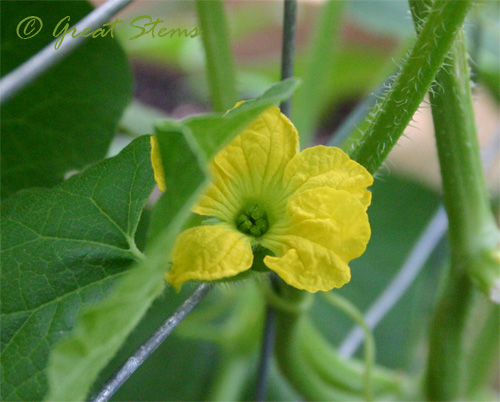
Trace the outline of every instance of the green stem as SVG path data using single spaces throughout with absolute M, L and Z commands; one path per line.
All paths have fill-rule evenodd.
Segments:
M 279 304 L 274 303 L 272 299 L 267 298 L 277 310 L 277 342 L 275 348 L 275 353 L 277 361 L 283 374 L 294 387 L 308 399 L 313 400 L 348 400 L 355 399 L 359 400 L 364 389 L 364 367 L 355 362 L 342 360 L 323 338 L 309 321 L 302 306 L 308 305 L 312 296 L 304 292 L 289 288 L 281 288 L 280 296 L 283 303 Z M 373 371 L 373 379 L 374 391 L 381 395 L 399 395 L 402 390 L 402 383 L 399 377 L 388 371 L 378 368 Z
M 375 342 L 373 334 L 371 330 L 366 323 L 362 313 L 351 303 L 346 299 L 335 293 L 330 292 L 321 293 L 329 303 L 342 311 L 361 327 L 365 336 L 364 348 L 365 366 L 365 398 L 367 402 L 373 401 L 373 391 L 372 380 L 373 367 L 375 363 Z
M 498 369 L 498 359 L 500 348 L 500 336 L 499 332 L 500 322 L 500 313 L 499 306 L 488 305 L 490 311 L 487 316 L 479 334 L 474 340 L 474 344 L 469 354 L 468 368 L 469 378 L 466 396 L 472 399 L 476 392 L 480 391 L 484 384 L 491 380 L 494 366 Z
M 340 384 L 326 383 L 311 365 L 306 356 L 304 350 L 300 344 L 299 340 L 303 337 L 303 329 L 304 315 L 299 316 L 285 312 L 279 312 L 277 320 L 277 337 L 278 341 L 275 347 L 275 355 L 281 371 L 287 380 L 291 383 L 294 388 L 308 400 L 338 400 L 347 401 L 357 399 L 356 394 L 354 394 Z M 332 369 L 337 370 L 337 369 L 332 363 Z
M 465 377 L 464 334 L 473 294 L 473 287 L 468 275 L 464 271 L 456 273 L 451 270 L 447 273 L 444 290 L 439 299 L 430 324 L 429 351 L 425 383 L 425 390 L 429 400 L 442 401 L 463 400 L 466 381 Z
M 247 356 L 236 355 L 234 356 L 223 353 L 216 373 L 214 382 L 210 389 L 206 400 L 211 401 L 236 401 L 240 399 L 242 391 L 248 378 L 249 374 L 248 365 L 249 367 L 249 360 Z
M 430 97 L 443 186 L 443 197 L 449 220 L 449 234 L 451 249 L 453 270 L 466 269 L 477 286 L 492 298 L 499 298 L 500 272 L 499 247 L 500 235 L 489 203 L 487 187 L 481 161 L 475 123 L 470 82 L 470 75 L 463 33 L 461 31 L 446 60 L 445 65 L 436 76 L 435 90 L 430 92 Z M 412 9 L 417 22 L 426 11 L 421 1 L 412 0 Z
M 238 95 L 235 86 L 235 72 L 230 45 L 229 36 L 225 14 L 224 6 L 221 0 L 196 0 L 196 5 L 202 33 L 202 38 L 205 51 L 207 71 L 213 109 L 222 112 L 227 110 L 233 107 L 238 99 Z
M 487 293 L 490 297 L 498 299 L 500 273 L 497 247 L 499 243 L 500 237 L 489 202 L 487 188 L 481 162 L 474 118 L 468 65 L 464 42 L 461 34 L 447 62 L 450 67 L 439 72 L 436 82 L 443 90 L 430 95 L 442 180 L 444 202 L 449 220 L 449 236 L 451 247 L 452 263 L 455 270 L 466 269 L 480 289 Z
M 443 293 L 438 301 L 431 321 L 429 353 L 425 383 L 427 396 L 432 400 L 455 400 L 464 398 L 468 382 L 466 360 L 466 342 L 470 335 L 467 326 L 474 299 L 472 281 L 493 298 L 498 291 L 499 271 L 497 246 L 499 235 L 489 203 L 487 189 L 480 158 L 473 110 L 469 68 L 462 31 L 460 31 L 443 67 L 436 76 L 436 84 L 430 95 L 442 180 L 444 201 L 449 221 L 449 236 L 451 248 L 451 266 L 443 286 Z M 427 13 L 429 1 L 409 0 L 417 31 L 421 30 L 421 22 Z
M 379 168 L 409 123 L 442 64 L 472 4 L 472 0 L 453 1 L 441 0 L 436 0 L 406 61 L 395 79 L 394 83 L 382 100 L 375 107 L 371 123 L 358 144 L 350 153 L 350 157 L 366 167 L 369 172 L 375 173 Z
M 316 371 L 325 382 L 339 386 L 360 395 L 366 390 L 366 371 L 364 365 L 355 360 L 345 360 L 338 355 L 336 349 L 332 348 L 326 340 L 308 320 L 304 320 L 301 328 L 300 343 L 312 368 Z M 386 369 L 380 367 L 376 367 L 371 371 L 372 381 L 372 387 L 375 395 L 380 395 L 387 394 L 398 395 L 402 393 L 403 381 L 402 377 Z

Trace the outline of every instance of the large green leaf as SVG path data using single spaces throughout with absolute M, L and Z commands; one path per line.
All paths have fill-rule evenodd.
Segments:
M 143 260 L 127 273 L 108 298 L 84 311 L 79 318 L 72 334 L 55 348 L 52 354 L 49 369 L 50 390 L 47 400 L 62 400 L 79 401 L 84 399 L 93 382 L 104 367 L 113 357 L 127 337 L 143 316 L 154 300 L 162 292 L 164 285 L 163 277 L 175 239 L 184 221 L 189 214 L 189 208 L 204 179 L 204 175 L 198 163 L 198 157 L 191 149 L 182 126 L 178 125 L 167 132 L 158 134 L 164 166 L 169 166 L 169 155 L 177 162 L 184 162 L 180 169 L 187 165 L 199 167 L 194 169 L 197 180 L 191 182 L 176 170 L 166 170 L 166 183 L 172 190 L 163 195 L 161 205 L 167 208 L 171 217 L 162 234 L 149 249 L 148 258 Z
M 2 332 L 1 372 L 3 400 L 40 400 L 48 387 L 45 372 L 50 346 L 71 329 L 77 311 L 84 304 L 94 302 L 104 296 L 110 287 L 140 255 L 134 244 L 134 235 L 144 205 L 154 185 L 149 159 L 150 147 L 148 137 L 141 137 L 116 156 L 93 166 L 52 189 L 34 189 L 21 191 L 4 202 L 2 209 L 2 302 L 1 306 Z
M 189 124 L 166 121 L 158 125 L 157 134 L 167 187 L 167 191 L 156 204 L 152 219 L 153 233 L 147 248 L 147 257 L 125 276 L 108 298 L 84 311 L 78 321 L 72 334 L 54 349 L 49 367 L 50 390 L 47 400 L 65 400 L 78 401 L 83 400 L 99 373 L 113 357 L 163 288 L 163 276 L 169 265 L 170 255 L 179 232 L 189 217 L 192 204 L 196 201 L 206 182 L 206 158 L 210 159 L 218 150 L 269 106 L 290 96 L 297 83 L 291 80 L 271 87 L 262 97 L 246 103 L 225 117 L 219 115 L 200 117 L 196 126 L 196 135 Z M 200 141 L 208 137 L 214 141 Z
M 105 37 L 90 38 L 80 47 L 5 104 L 2 108 L 1 135 L 2 196 L 7 196 L 20 189 L 37 186 L 50 187 L 62 181 L 65 173 L 70 170 L 79 169 L 104 157 L 115 131 L 118 120 L 131 95 L 132 82 L 129 67 L 122 49 L 109 34 Z M 60 20 L 66 16 L 70 16 L 70 26 L 92 11 L 92 7 L 87 1 L 2 1 L 1 26 L 1 72 L 5 75 L 33 55 L 54 38 L 53 33 Z M 16 32 L 19 23 L 28 16 L 37 16 L 44 24 L 39 34 L 29 39 L 21 39 Z M 63 41 L 73 40 L 68 33 Z M 56 33 L 65 25 L 63 21 Z

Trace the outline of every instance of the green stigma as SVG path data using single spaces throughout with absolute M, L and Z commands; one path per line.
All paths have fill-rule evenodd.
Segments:
M 257 238 L 262 236 L 267 232 L 269 228 L 269 224 L 267 215 L 265 210 L 259 204 L 255 204 L 245 208 L 237 215 L 236 221 L 236 225 L 239 231 Z

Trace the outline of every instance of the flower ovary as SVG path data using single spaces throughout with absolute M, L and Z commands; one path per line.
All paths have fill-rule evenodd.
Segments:
M 245 234 L 251 235 L 252 237 L 259 238 L 267 232 L 269 228 L 269 224 L 266 211 L 259 205 L 255 204 L 242 210 L 236 219 L 236 225 L 239 231 Z

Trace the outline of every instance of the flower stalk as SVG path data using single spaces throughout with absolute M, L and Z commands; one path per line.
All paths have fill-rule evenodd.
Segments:
M 288 286 L 282 285 L 279 294 L 268 291 L 268 302 L 274 306 L 277 312 L 277 338 L 281 341 L 276 343 L 275 350 L 277 361 L 283 374 L 294 387 L 299 392 L 308 400 L 358 400 L 365 397 L 366 387 L 364 366 L 353 360 L 343 360 L 337 353 L 335 349 L 330 346 L 312 324 L 305 313 L 312 305 L 312 295 Z M 403 380 L 393 372 L 375 366 L 371 372 L 374 395 L 399 397 L 403 391 Z

